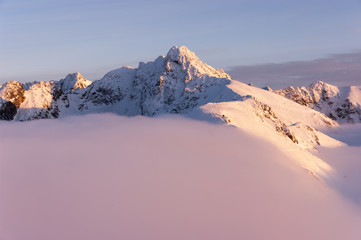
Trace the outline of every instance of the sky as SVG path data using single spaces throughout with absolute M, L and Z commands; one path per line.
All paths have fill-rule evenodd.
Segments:
M 353 158 L 349 159 L 350 154 L 343 155 L 340 159 L 337 151 L 327 152 L 327 159 L 347 173 L 347 181 L 354 191 L 348 193 L 349 188 L 335 188 L 336 183 L 324 184 L 283 154 L 268 141 L 228 126 L 215 125 L 178 117 L 147 118 L 141 117 L 128 118 L 109 114 L 99 114 L 64 118 L 56 120 L 43 120 L 24 122 L 0 122 L 0 151 L 0 237 L 5 240 L 31 240 L 120 239 L 181 240 L 258 239 L 301 240 L 308 239 L 347 240 L 359 239 L 361 232 L 360 202 L 352 201 L 353 193 L 357 193 L 360 200 L 360 166 L 358 158 L 361 148 L 353 149 Z M 350 160 L 353 164 L 344 164 Z M 354 166 L 353 170 L 346 166 Z
M 205 62 L 217 68 L 232 69 L 236 66 L 286 62 L 300 60 L 309 60 L 327 57 L 331 54 L 352 53 L 360 51 L 361 33 L 361 0 L 355 0 L 242 0 L 224 0 L 220 1 L 186 0 L 182 1 L 166 0 L 147 1 L 141 0 L 126 1 L 104 0 L 79 0 L 75 1 L 65 0 L 0 0 L 0 83 L 10 80 L 26 81 L 45 80 L 58 80 L 65 77 L 66 73 L 79 72 L 91 80 L 99 79 L 108 71 L 125 65 L 137 67 L 139 61 L 150 61 L 161 55 L 165 55 L 173 45 L 185 45 L 193 51 Z
M 356 51 L 351 53 L 335 54 L 322 58 L 312 59 L 314 60 L 293 61 L 277 63 L 270 63 L 250 65 L 245 65 L 233 66 L 227 71 L 233 78 L 246 83 L 251 83 L 257 87 L 263 87 L 268 86 L 274 89 L 278 89 L 293 86 L 303 86 L 311 84 L 317 81 L 321 81 L 338 86 L 361 86 L 361 51 Z

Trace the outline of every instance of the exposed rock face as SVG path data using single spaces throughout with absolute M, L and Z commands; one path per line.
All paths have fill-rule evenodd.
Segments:
M 9 101 L 15 105 L 18 108 L 24 100 L 25 99 L 24 94 L 25 94 L 25 90 L 22 85 L 22 84 L 16 81 L 8 81 L 7 83 L 3 84 L 0 88 L 0 97 L 4 100 Z
M 13 119 L 16 114 L 17 110 L 23 102 L 25 99 L 25 90 L 22 85 L 22 84 L 16 81 L 8 81 L 7 83 L 3 84 L 0 88 L 0 119 L 3 120 L 13 120 Z
M 56 118 L 59 116 L 59 112 L 56 100 L 61 96 L 62 92 L 59 86 L 52 82 L 45 82 L 41 81 L 41 82 L 31 85 L 25 93 L 25 99 L 18 109 L 17 113 L 14 118 L 14 120 L 21 121 L 36 119 L 47 118 Z
M 3 120 L 13 120 L 17 112 L 17 108 L 12 102 L 3 100 L 4 99 L 0 99 L 0 119 Z
M 342 123 L 346 122 L 350 123 L 357 122 L 361 122 L 361 110 L 360 106 L 361 102 L 361 87 L 352 86 L 350 87 L 337 87 L 320 81 L 305 87 L 290 87 L 283 89 L 274 91 L 274 92 L 295 102 L 316 110 L 325 114 L 332 119 Z
M 298 142 L 293 132 L 290 131 L 286 124 L 279 120 L 275 113 L 274 113 L 269 105 L 265 104 L 260 102 L 255 99 L 256 104 L 257 102 L 258 107 L 260 110 L 261 115 L 259 115 L 261 118 L 264 117 L 267 119 L 271 120 L 275 126 L 275 130 L 283 135 L 288 137 L 291 141 L 297 144 Z

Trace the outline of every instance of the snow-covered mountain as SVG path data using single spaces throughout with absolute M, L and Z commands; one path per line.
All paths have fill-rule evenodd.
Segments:
M 92 83 L 88 80 L 86 80 L 80 73 L 72 73 L 74 74 L 69 74 L 63 79 L 59 81 L 43 82 L 45 81 L 26 83 L 22 84 L 16 81 L 10 81 L 4 84 L 0 88 L 0 119 L 5 120 L 25 121 L 34 119 L 51 118 L 58 118 L 60 111 L 58 105 L 61 101 L 58 101 L 61 96 L 65 97 L 73 92 L 73 91 L 85 88 Z
M 231 125 L 257 136 L 267 139 L 284 152 L 289 155 L 312 173 L 321 175 L 330 169 L 326 163 L 319 159 L 314 151 L 319 145 L 328 146 L 340 145 L 339 142 L 316 130 L 320 127 L 335 126 L 339 124 L 323 114 L 312 109 L 298 104 L 275 93 L 244 84 L 234 80 L 221 69 L 215 69 L 201 61 L 195 54 L 185 47 L 181 46 L 170 49 L 166 56 L 160 56 L 155 61 L 146 63 L 141 62 L 137 68 L 124 67 L 108 72 L 103 78 L 92 83 L 77 73 L 69 75 L 60 81 L 46 82 L 35 82 L 26 84 L 10 81 L 0 87 L 0 118 L 6 120 L 24 121 L 43 118 L 57 118 L 66 116 L 91 113 L 108 112 L 129 116 L 141 115 L 154 116 L 166 113 L 181 114 L 186 117 Z
M 338 87 L 319 81 L 306 87 L 289 87 L 284 89 L 276 90 L 274 92 L 291 100 L 300 104 L 316 110 L 325 114 L 332 119 L 336 120 L 341 123 L 348 123 L 361 122 L 361 86 Z
M 221 70 L 217 70 L 200 61 L 196 55 L 183 46 L 181 47 L 173 47 L 166 56 L 160 56 L 154 62 L 140 63 L 138 68 L 123 67 L 112 71 L 108 73 L 101 79 L 96 81 L 81 93 L 79 106 L 74 106 L 82 112 L 91 111 L 109 111 L 124 115 L 139 115 L 153 116 L 160 113 L 184 113 L 195 107 L 206 103 L 210 99 L 206 99 L 210 94 L 215 98 L 215 94 L 209 93 L 212 91 L 216 92 L 229 81 L 230 76 L 225 73 Z
M 73 91 L 77 89 L 81 89 L 85 88 L 92 83 L 92 82 L 84 78 L 81 74 L 77 72 L 77 73 L 68 74 L 65 78 L 60 80 L 57 84 L 61 89 L 63 93 L 67 93 Z

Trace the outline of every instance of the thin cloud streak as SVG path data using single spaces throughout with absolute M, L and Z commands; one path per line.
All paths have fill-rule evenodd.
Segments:
M 269 86 L 273 88 L 283 88 L 291 85 L 296 86 L 302 86 L 307 85 L 316 81 L 323 81 L 338 86 L 361 85 L 361 51 L 356 51 L 358 52 L 331 55 L 325 58 L 321 58 L 309 61 L 294 61 L 282 63 L 272 63 L 257 65 L 243 66 L 245 65 L 231 67 L 227 72 L 235 79 L 247 83 L 252 83 L 256 86 L 260 87 Z

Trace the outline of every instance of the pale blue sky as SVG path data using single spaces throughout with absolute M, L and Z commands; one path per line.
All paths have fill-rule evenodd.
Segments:
M 91 80 L 98 79 L 108 71 L 124 65 L 137 66 L 139 61 L 150 61 L 161 55 L 165 55 L 173 45 L 186 45 L 204 61 L 215 67 L 221 67 L 226 70 L 238 65 L 247 65 L 296 60 L 309 60 L 337 53 L 350 53 L 361 49 L 361 0 L 225 0 L 221 1 L 189 0 L 178 1 L 168 0 L 147 1 L 143 0 L 122 1 L 108 0 L 0 0 L 0 83 L 12 79 L 20 81 L 49 80 L 57 80 L 72 72 L 80 72 Z

